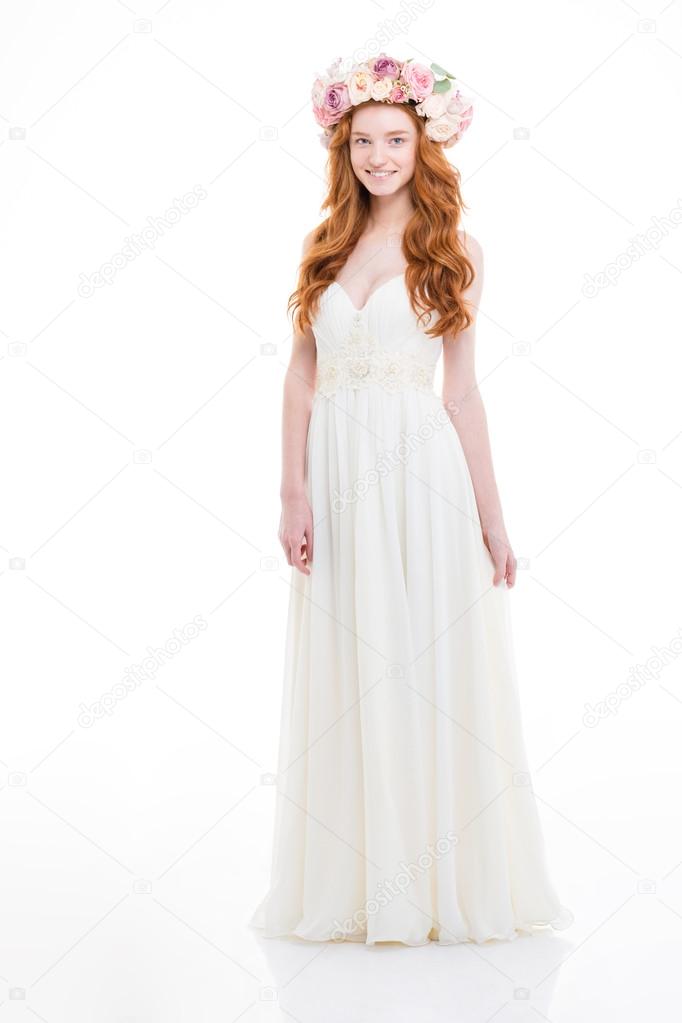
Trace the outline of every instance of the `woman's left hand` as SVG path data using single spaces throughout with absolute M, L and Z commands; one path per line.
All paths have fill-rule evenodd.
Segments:
M 505 579 L 509 589 L 514 586 L 516 578 L 516 560 L 505 529 L 501 527 L 482 527 L 484 542 L 493 560 L 494 568 L 493 585 L 497 585 Z

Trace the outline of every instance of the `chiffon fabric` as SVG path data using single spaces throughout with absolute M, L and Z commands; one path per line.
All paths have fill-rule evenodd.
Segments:
M 524 746 L 507 585 L 492 586 L 493 561 L 484 543 L 472 482 L 458 434 L 432 385 L 443 342 L 426 336 L 410 303 L 403 274 L 385 281 L 359 310 L 336 281 L 324 293 L 313 326 L 317 348 L 317 382 L 306 446 L 306 487 L 313 514 L 314 546 L 310 576 L 291 569 L 273 848 L 270 887 L 250 921 L 264 936 L 326 941 L 398 942 L 408 945 L 510 939 L 566 919 L 548 872 L 546 852 Z

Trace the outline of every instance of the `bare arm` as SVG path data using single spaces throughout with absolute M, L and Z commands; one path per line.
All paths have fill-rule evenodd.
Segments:
M 282 470 L 280 494 L 282 505 L 279 532 L 279 538 L 290 565 L 305 574 L 310 574 L 309 566 L 312 562 L 313 540 L 312 513 L 305 490 L 305 454 L 316 376 L 316 346 L 312 328 L 307 328 L 304 333 L 294 333 L 291 355 L 284 385 L 282 421 Z M 304 256 L 312 240 L 312 232 L 304 239 L 303 250 Z
M 468 255 L 474 266 L 476 277 L 464 296 L 474 317 L 472 324 L 455 337 L 445 336 L 443 340 L 443 403 L 458 434 L 466 458 L 474 489 L 484 540 L 493 560 L 495 568 L 493 579 L 495 586 L 505 578 L 510 589 L 514 584 L 516 575 L 516 561 L 506 533 L 500 499 L 494 473 L 486 413 L 475 376 L 475 339 L 476 317 L 480 303 L 483 284 L 483 253 L 480 245 L 473 237 L 467 236 Z

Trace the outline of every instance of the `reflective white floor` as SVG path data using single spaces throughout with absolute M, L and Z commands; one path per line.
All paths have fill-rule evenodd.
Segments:
M 299 942 L 255 937 L 257 972 L 268 980 L 249 1012 L 254 1019 L 294 1018 L 306 1023 L 328 1020 L 341 1021 L 400 1020 L 441 1021 L 453 1019 L 472 1021 L 559 1020 L 603 1021 L 605 1014 L 621 1021 L 640 1020 L 645 1013 L 664 1018 L 682 994 L 679 965 L 682 944 L 682 868 L 662 882 L 636 877 L 594 838 L 551 811 L 543 814 L 551 846 L 562 853 L 553 857 L 567 883 L 561 885 L 562 898 L 575 915 L 572 925 L 564 932 L 544 931 L 509 943 L 413 948 L 391 945 L 369 947 L 352 943 L 307 946 Z
M 4 823 L 16 836 L 14 865 L 5 849 L 4 876 L 18 882 L 3 895 L 3 1019 L 112 1023 L 179 1023 L 294 1020 L 304 1023 L 400 1021 L 487 1021 L 544 1020 L 603 1023 L 605 1015 L 624 1023 L 648 1017 L 664 1019 L 682 995 L 682 869 L 664 871 L 658 880 L 638 876 L 596 818 L 601 800 L 588 793 L 564 793 L 559 806 L 542 802 L 542 817 L 563 901 L 575 915 L 570 929 L 517 937 L 515 942 L 408 948 L 400 945 L 326 944 L 263 938 L 246 924 L 267 879 L 273 787 L 257 783 L 219 813 L 206 813 L 207 827 L 183 829 L 179 822 L 192 816 L 191 802 L 159 807 L 159 817 L 147 822 L 159 850 L 164 840 L 195 833 L 154 877 L 125 877 L 127 863 L 113 861 L 113 845 L 96 845 L 54 808 L 58 793 L 44 799 L 15 781 L 3 793 Z M 583 798 L 581 821 L 572 818 L 571 799 Z M 650 820 L 648 837 L 666 832 Z M 669 829 L 666 848 L 672 848 L 673 829 Z

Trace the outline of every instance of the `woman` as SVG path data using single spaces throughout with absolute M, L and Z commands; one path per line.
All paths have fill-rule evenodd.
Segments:
M 548 876 L 542 834 L 529 778 L 520 718 L 507 600 L 517 574 L 493 472 L 485 415 L 474 372 L 475 314 L 480 302 L 484 266 L 480 245 L 457 228 L 462 208 L 458 175 L 442 151 L 462 137 L 472 113 L 447 71 L 383 56 L 343 74 L 338 60 L 313 87 L 314 111 L 329 151 L 328 217 L 305 238 L 297 290 L 289 301 L 296 311 L 293 349 L 284 389 L 281 542 L 292 569 L 280 743 L 276 824 L 270 889 L 251 921 L 267 935 L 318 940 L 396 941 L 408 945 L 508 939 L 558 920 L 561 907 Z M 433 392 L 434 369 L 443 351 L 443 396 Z

